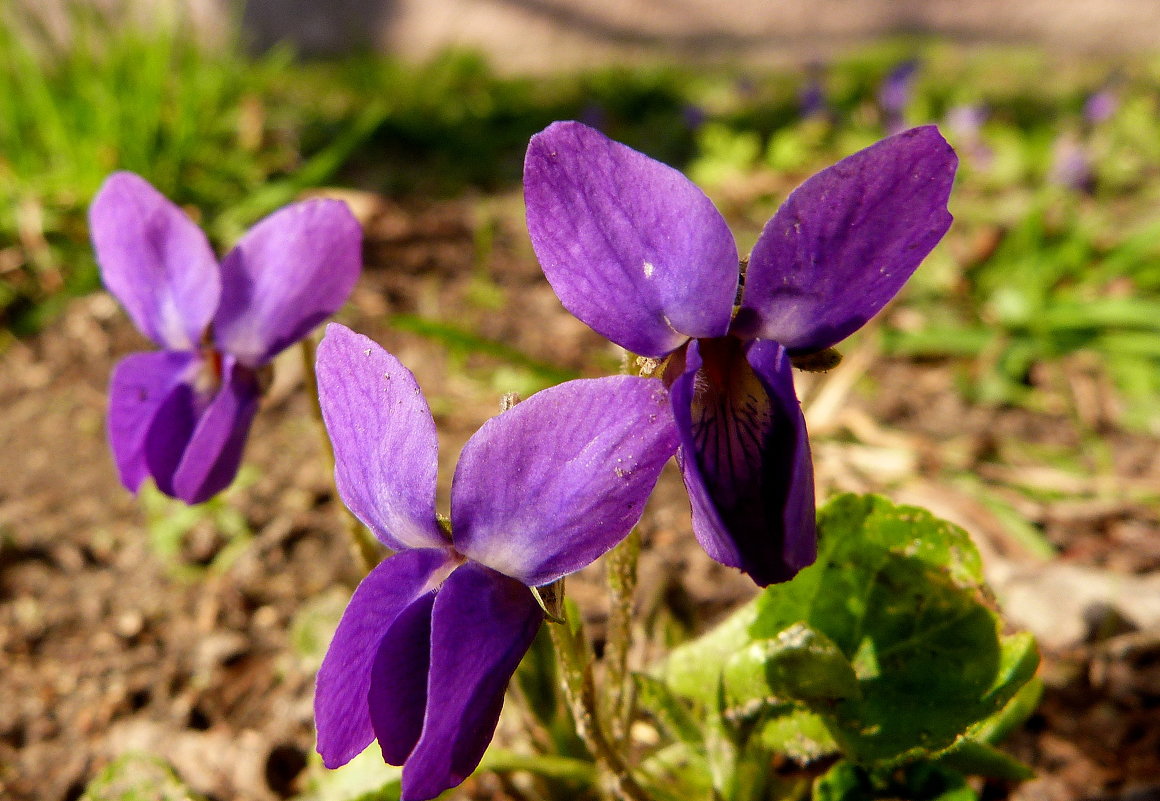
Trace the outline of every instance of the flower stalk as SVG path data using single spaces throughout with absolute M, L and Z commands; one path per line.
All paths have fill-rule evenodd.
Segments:
M 628 666 L 635 592 L 637 584 L 637 565 L 641 547 L 639 528 L 634 528 L 622 543 L 609 553 L 607 563 L 607 579 L 610 596 L 610 607 L 605 648 L 602 660 L 606 685 L 603 696 L 606 700 L 605 717 L 612 746 L 618 754 L 628 753 L 630 729 L 634 703 L 633 687 Z
M 565 624 L 550 625 L 549 630 L 557 656 L 565 699 L 573 716 L 577 733 L 591 753 L 600 773 L 602 794 L 609 800 L 649 801 L 649 796 L 632 775 L 626 760 L 622 758 L 621 753 L 607 738 L 600 724 L 600 718 L 595 696 L 591 654 L 585 639 L 582 626 L 574 610 L 565 607 Z

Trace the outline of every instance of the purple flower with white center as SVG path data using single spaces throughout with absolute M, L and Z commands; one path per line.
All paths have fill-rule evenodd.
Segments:
M 633 353 L 667 361 L 664 370 L 680 438 L 678 460 L 691 501 L 693 530 L 708 554 L 721 563 L 742 569 L 761 585 L 787 580 L 816 558 L 813 474 L 805 424 L 793 385 L 790 359 L 826 350 L 862 326 L 894 296 L 951 224 L 946 205 L 958 160 L 933 125 L 894 135 L 820 172 L 794 191 L 761 232 L 741 281 L 737 248 L 723 218 L 706 196 L 681 173 L 576 122 L 558 122 L 531 138 L 525 162 L 524 185 L 529 233 L 543 271 L 566 308 L 592 328 Z
M 261 392 L 259 371 L 278 353 L 301 338 L 344 303 L 358 276 L 361 260 L 361 229 L 344 203 L 331 200 L 312 200 L 285 207 L 256 224 L 219 264 L 203 232 L 176 206 L 138 175 L 122 172 L 108 177 L 90 207 L 90 230 L 105 287 L 120 301 L 140 331 L 164 350 L 132 354 L 119 361 L 110 380 L 108 435 L 122 484 L 135 493 L 148 476 L 162 492 L 191 504 L 201 503 L 229 485 L 235 476 Z
M 678 445 L 665 389 L 659 380 L 628 376 L 572 381 L 538 393 L 483 425 L 463 448 L 452 482 L 450 531 L 440 524 L 435 511 L 437 444 L 435 424 L 414 377 L 398 360 L 365 337 L 332 323 L 318 349 L 317 370 L 322 411 L 335 451 L 337 488 L 347 507 L 389 547 L 399 552 L 376 567 L 356 589 L 319 671 L 315 699 L 318 750 L 328 768 L 342 766 L 377 738 L 385 761 L 402 767 L 403 801 L 427 800 L 460 783 L 476 768 L 494 732 L 507 683 L 544 617 L 531 590 L 583 567 L 616 545 L 638 520 L 661 469 Z

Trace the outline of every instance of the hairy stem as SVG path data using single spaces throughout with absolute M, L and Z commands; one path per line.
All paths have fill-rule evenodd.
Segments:
M 549 630 L 556 650 L 564 695 L 574 718 L 578 734 L 592 754 L 602 778 L 602 792 L 611 801 L 649 801 L 649 796 L 633 777 L 622 755 L 609 743 L 599 723 L 590 659 L 583 633 L 574 611 L 566 610 L 565 624 L 549 624 Z
M 637 564 L 641 548 L 641 537 L 638 529 L 634 528 L 623 542 L 609 553 L 607 563 L 607 578 L 610 594 L 610 609 L 605 649 L 602 658 L 605 682 L 606 716 L 611 744 L 618 753 L 628 753 L 629 735 L 634 703 L 634 692 L 628 665 L 635 591 L 637 584 Z
M 351 541 L 352 554 L 356 564 L 367 574 L 384 558 L 384 550 L 361 522 L 339 500 L 339 504 Z M 334 481 L 335 457 L 333 447 L 326 429 L 321 409 L 315 370 L 315 346 L 312 338 L 308 336 L 301 340 L 301 351 L 304 377 L 313 415 L 316 421 L 324 449 L 328 456 L 331 476 Z

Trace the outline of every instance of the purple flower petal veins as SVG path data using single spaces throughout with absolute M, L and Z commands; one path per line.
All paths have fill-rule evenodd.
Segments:
M 672 386 L 674 412 L 682 439 L 678 461 L 691 500 L 693 532 L 708 554 L 720 563 L 743 570 L 762 586 L 787 580 L 816 559 L 813 474 L 805 422 L 794 391 L 790 362 L 784 348 L 773 342 L 723 339 L 689 343 L 686 368 Z
M 445 547 L 449 544 L 435 516 L 435 502 L 438 444 L 435 423 L 413 375 L 396 358 L 365 337 L 337 324 L 330 324 L 319 347 L 316 368 L 323 417 L 334 448 L 336 486 L 345 504 L 390 550 Z
M 794 191 L 763 229 L 750 257 L 743 300 L 733 328 L 741 336 L 775 340 L 792 353 L 819 351 L 836 344 L 860 328 L 896 295 L 914 271 L 947 231 L 953 220 L 946 207 L 958 159 L 933 125 L 899 133 L 865 149 L 816 174 Z
M 524 185 L 529 233 L 546 276 L 565 306 L 587 324 L 631 352 L 668 360 L 664 373 L 681 439 L 679 461 L 692 504 L 694 532 L 712 557 L 748 572 L 760 585 L 787 579 L 815 558 L 812 470 L 806 433 L 788 367 L 788 356 L 825 350 L 859 328 L 890 301 L 951 224 L 946 205 L 957 164 L 955 154 L 932 125 L 901 132 L 839 162 L 799 187 L 766 225 L 749 259 L 738 311 L 732 314 L 739 274 L 734 242 L 723 219 L 701 191 L 679 173 L 576 122 L 559 122 L 532 137 L 525 164 Z
M 566 307 L 597 331 L 633 352 L 655 358 L 669 353 L 690 337 L 712 337 L 726 334 L 738 283 L 736 247 L 725 222 L 708 197 L 680 173 L 577 122 L 559 122 L 531 138 L 526 157 L 524 186 L 529 233 L 545 275 Z
M 338 201 L 314 200 L 286 207 L 257 224 L 219 266 L 205 235 L 183 212 L 138 175 L 122 172 L 109 176 L 90 207 L 90 226 L 95 253 L 106 287 L 122 304 L 139 329 L 164 350 L 155 354 L 133 354 L 119 364 L 110 383 L 109 438 L 122 483 L 133 492 L 150 476 L 161 491 L 190 503 L 200 503 L 228 486 L 236 474 L 260 393 L 257 370 L 343 304 L 358 276 L 361 232 L 349 210 Z
M 355 593 L 320 670 L 315 704 L 319 751 L 328 767 L 344 764 L 376 738 L 387 763 L 403 765 L 403 800 L 429 799 L 460 783 L 475 769 L 494 732 L 507 683 L 544 618 L 530 588 L 583 566 L 617 544 L 635 524 L 664 464 L 678 444 L 664 386 L 658 380 L 624 376 L 571 382 L 540 392 L 485 424 L 466 444 L 452 484 L 451 537 L 444 535 L 434 515 L 437 450 L 433 421 L 412 374 L 371 340 L 332 323 L 318 351 L 320 402 L 335 449 L 340 496 L 384 541 L 401 551 L 374 569 Z

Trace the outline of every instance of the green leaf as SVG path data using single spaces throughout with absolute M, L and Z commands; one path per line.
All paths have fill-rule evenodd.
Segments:
M 1044 688 L 1042 679 L 1036 676 L 1021 686 L 1011 700 L 998 712 L 972 727 L 969 734 L 972 739 L 994 745 L 1002 741 L 1009 733 L 1028 719 L 1035 710 L 1042 696 Z
M 715 702 L 720 680 L 721 667 L 727 658 L 744 647 L 753 639 L 748 632 L 757 619 L 758 607 L 753 601 L 742 607 L 703 636 L 682 645 L 672 651 L 662 667 L 663 681 L 678 695 L 705 701 L 710 697 Z
M 973 726 L 998 713 L 1034 673 L 1039 658 L 1030 635 L 1005 636 L 985 588 L 978 554 L 965 531 L 914 507 L 897 507 L 881 497 L 844 495 L 829 503 L 819 514 L 819 558 L 789 583 L 773 586 L 708 635 L 675 650 L 665 666 L 664 679 L 674 691 L 722 713 L 735 722 L 756 720 L 756 734 L 769 745 L 795 740 L 794 727 L 822 721 L 847 758 L 858 764 L 896 764 L 949 748 Z M 797 736 L 823 754 L 829 745 L 803 730 Z M 794 716 L 803 711 L 817 717 Z
M 842 700 L 859 698 L 861 694 L 853 667 L 842 652 L 832 640 L 804 623 L 797 623 L 780 632 L 775 638 L 756 640 L 729 658 L 722 671 L 722 681 L 725 693 L 725 714 L 738 713 L 756 702 L 772 706 L 792 701 L 831 706 Z
M 840 761 L 813 783 L 813 801 L 875 801 L 879 799 L 907 799 L 911 801 L 977 801 L 977 796 L 967 784 L 963 776 L 953 771 L 927 764 L 918 764 L 897 775 L 892 773 L 880 776 L 848 762 Z
M 807 710 L 795 707 L 786 712 L 774 715 L 759 723 L 754 736 L 770 751 L 783 754 L 803 765 L 824 757 L 838 753 L 839 747 L 821 716 Z
M 967 775 L 974 775 L 1009 781 L 1021 781 L 1034 777 L 1034 771 L 1024 763 L 990 745 L 971 739 L 962 739 L 937 759 L 935 763 Z
M 672 692 L 662 681 L 647 675 L 638 673 L 633 675 L 638 706 L 653 718 L 670 740 L 681 742 L 694 746 L 703 746 L 703 738 L 701 728 L 683 701 Z

